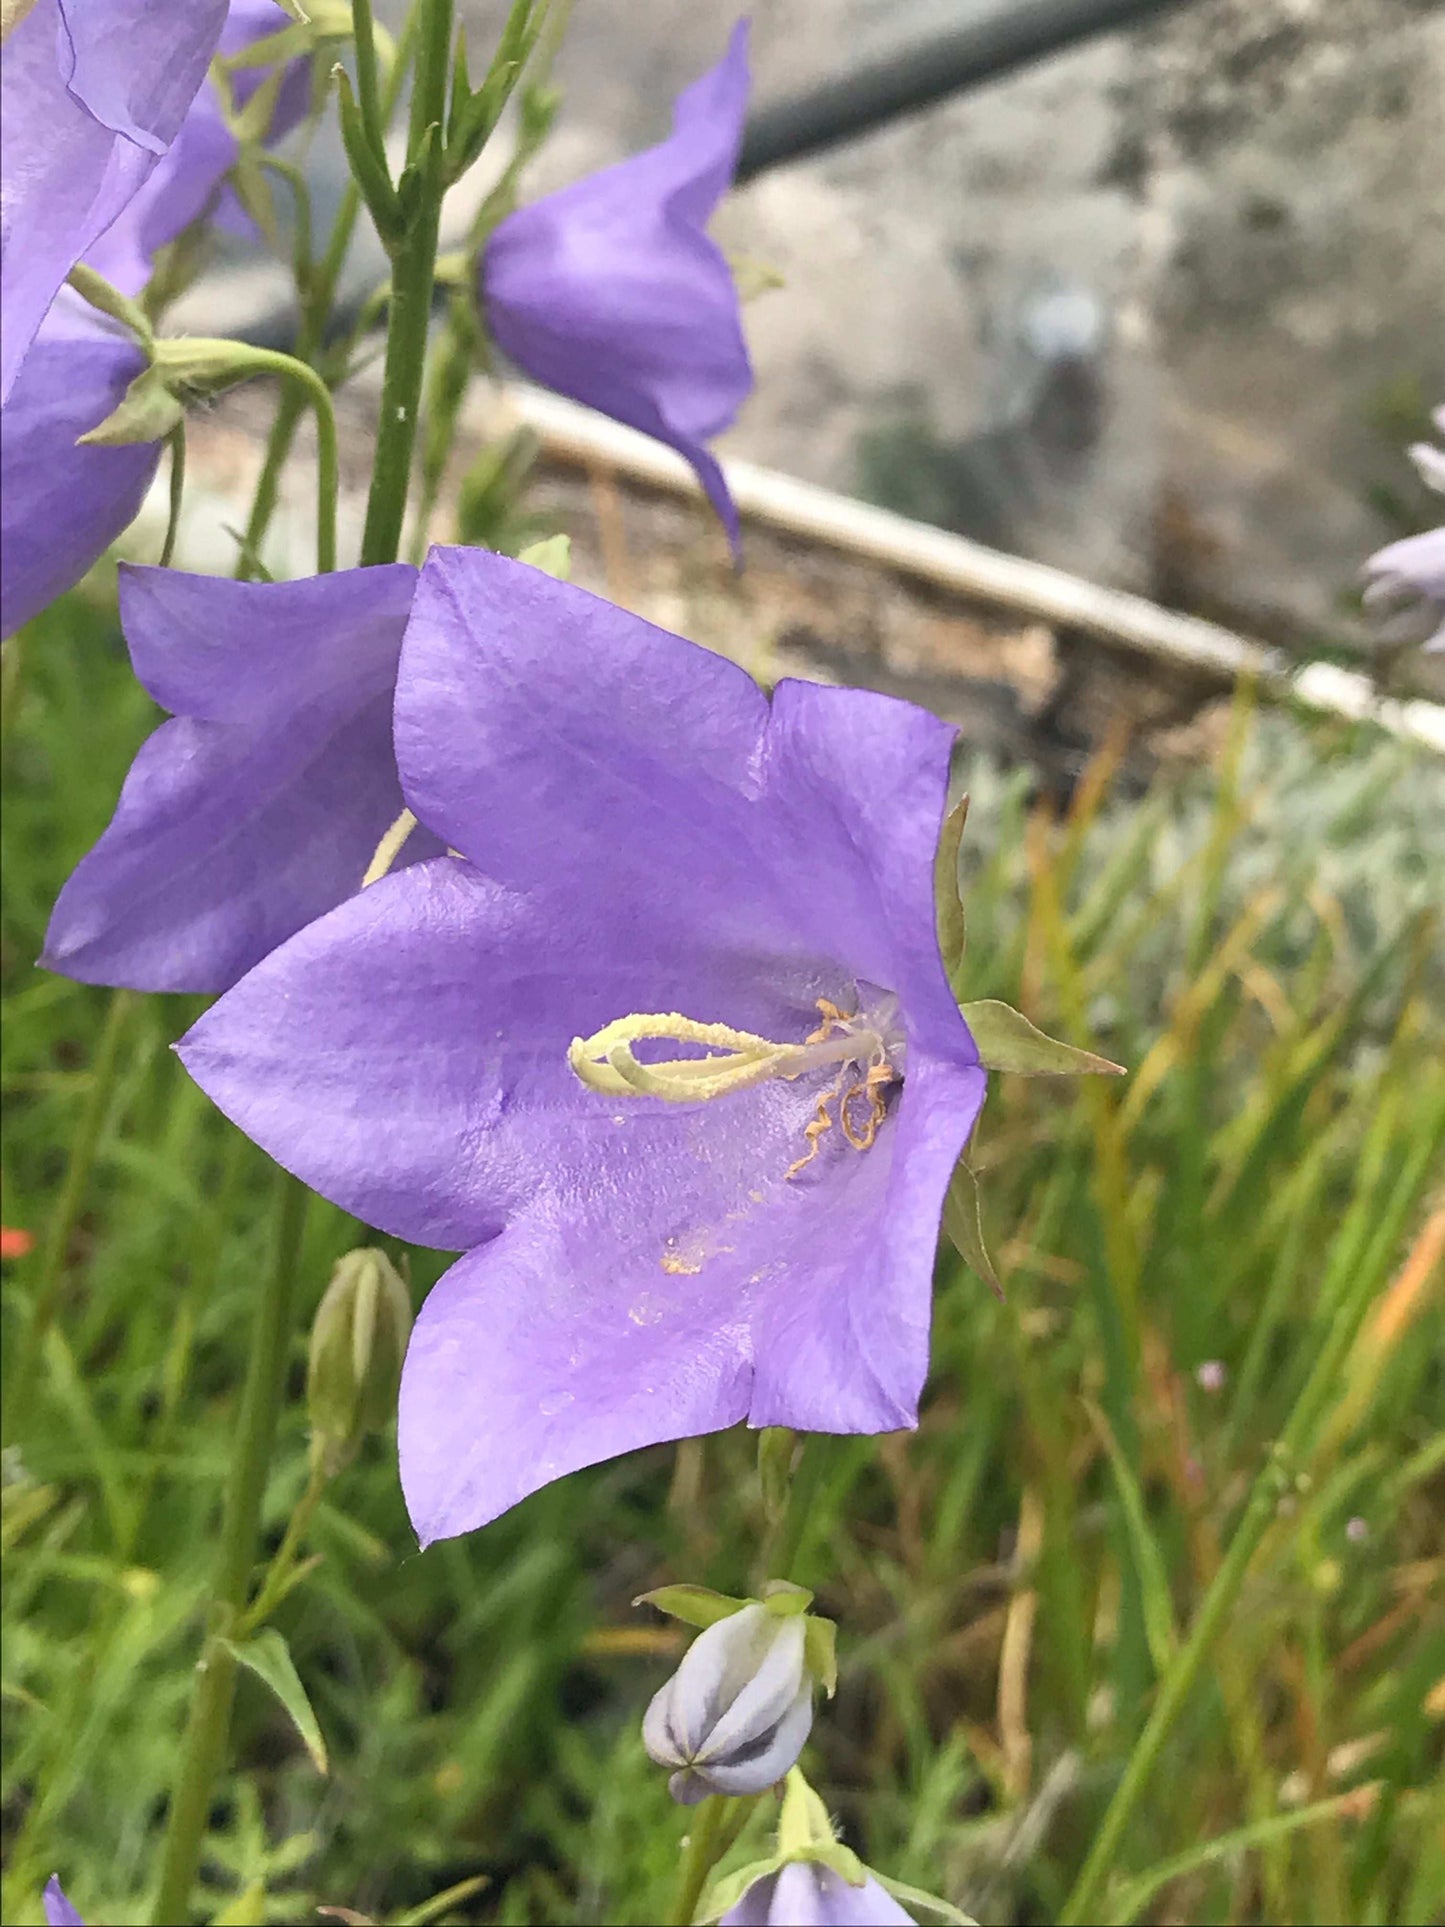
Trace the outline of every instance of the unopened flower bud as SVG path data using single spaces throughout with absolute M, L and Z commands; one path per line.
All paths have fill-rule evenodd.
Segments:
M 57 1875 L 52 1875 L 46 1885 L 43 1895 L 43 1908 L 48 1927 L 84 1927 L 84 1922 L 62 1889 Z
M 307 1398 L 312 1435 L 312 1455 L 332 1475 L 354 1456 L 365 1434 L 384 1428 L 395 1414 L 401 1367 L 411 1323 L 410 1299 L 404 1281 L 383 1251 L 362 1247 L 340 1258 L 318 1309 L 311 1336 L 308 1365 Z
M 674 1769 L 668 1786 L 678 1802 L 693 1805 L 711 1793 L 746 1795 L 762 1792 L 782 1778 L 794 1764 L 811 1728 L 813 1679 L 807 1663 L 805 1619 L 801 1613 L 780 1614 L 757 1602 L 716 1621 L 698 1635 L 675 1673 L 653 1698 L 643 1721 L 643 1742 L 654 1761 Z

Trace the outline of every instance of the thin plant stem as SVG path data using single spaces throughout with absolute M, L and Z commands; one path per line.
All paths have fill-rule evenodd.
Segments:
M 309 1193 L 295 1178 L 281 1174 L 274 1256 L 257 1310 L 233 1460 L 225 1494 L 219 1551 L 210 1607 L 210 1626 L 201 1654 L 168 1817 L 160 1883 L 152 1919 L 159 1926 L 187 1921 L 214 1788 L 227 1746 L 237 1661 L 224 1642 L 240 1629 L 260 1528 L 263 1502 L 283 1388 L 293 1303 Z
M 121 989 L 110 994 L 81 1113 L 73 1136 L 61 1190 L 47 1228 L 36 1287 L 27 1324 L 18 1345 L 5 1411 L 7 1437 L 15 1438 L 22 1432 L 37 1375 L 42 1345 L 57 1308 L 65 1277 L 66 1259 L 78 1216 L 84 1201 L 101 1132 L 114 1090 L 122 1038 L 135 998 L 133 992 Z
M 1073 1927 L 1098 1917 L 1101 1895 L 1129 1825 L 1147 1789 L 1154 1782 L 1165 1743 L 1189 1699 L 1240 1592 L 1254 1557 L 1277 1515 L 1279 1504 L 1302 1468 L 1317 1427 L 1338 1387 L 1340 1372 L 1372 1300 L 1374 1273 L 1369 1266 L 1360 1266 L 1361 1287 L 1340 1301 L 1285 1427 L 1254 1482 L 1243 1514 L 1218 1570 L 1205 1595 L 1187 1639 L 1164 1674 L 1153 1709 L 1137 1741 L 1075 1885 L 1059 1916 L 1060 1927 Z M 1401 1178 L 1401 1188 L 1419 1181 L 1414 1159 Z
M 690 1927 L 710 1872 L 736 1838 L 741 1822 L 730 1830 L 729 1822 L 737 1816 L 727 1813 L 730 1806 L 742 1806 L 744 1820 L 751 1801 L 734 1802 L 724 1795 L 710 1794 L 697 1806 L 684 1848 L 673 1906 L 668 1918 L 668 1927 Z
M 382 391 L 373 471 L 361 552 L 363 566 L 391 562 L 398 556 L 409 487 L 434 283 L 444 159 L 443 148 L 454 0 L 422 0 L 408 142 L 408 170 L 422 171 L 421 192 L 395 250 Z
M 293 1511 L 280 1544 L 267 1567 L 260 1589 L 245 1614 L 241 1629 L 245 1636 L 262 1626 L 286 1591 L 306 1533 L 330 1482 L 329 1476 L 317 1461 L 312 1462 L 306 1485 Z
M 335 412 L 330 390 L 319 372 L 306 361 L 277 351 L 248 349 L 248 372 L 272 372 L 285 378 L 297 390 L 303 404 L 310 403 L 316 418 L 318 487 L 317 508 L 317 572 L 323 574 L 335 570 L 337 546 L 337 510 L 339 494 L 339 457 Z

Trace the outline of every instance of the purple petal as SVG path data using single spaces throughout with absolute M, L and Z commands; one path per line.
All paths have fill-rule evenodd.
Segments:
M 766 1920 L 773 1927 L 899 1927 L 911 1927 L 912 1919 L 871 1875 L 856 1888 L 827 1866 L 806 1862 L 793 1862 L 783 1867 L 776 1876 Z
M 77 446 L 77 439 L 109 415 L 145 362 L 140 349 L 102 322 L 88 322 L 73 333 L 61 329 L 58 303 L 0 414 L 0 635 L 8 635 L 80 579 L 134 518 L 157 467 L 161 448 L 155 443 L 119 447 Z
M 734 1906 L 720 1918 L 719 1927 L 769 1927 L 772 1917 L 770 1910 L 778 1875 L 768 1874 L 752 1882 Z
M 1433 652 L 1445 647 L 1445 526 L 1399 540 L 1374 553 L 1365 566 L 1370 579 L 1365 599 L 1373 605 L 1407 616 L 1416 624 L 1432 630 L 1421 646 Z
M 378 842 L 403 809 L 389 731 L 395 666 L 416 573 L 396 564 L 281 584 L 238 583 L 156 569 L 124 569 L 121 588 L 122 618 L 138 678 L 176 718 L 158 728 L 136 757 L 108 830 L 70 878 L 55 907 L 42 962 L 78 979 L 150 989 L 223 990 L 288 936 L 357 890 Z M 436 839 L 416 831 L 401 851 L 402 864 L 438 854 Z
M 9 396 L 22 360 L 66 275 L 124 208 L 176 135 L 202 82 L 225 20 L 225 0 L 39 0 L 7 37 L 0 88 L 0 168 L 6 187 L 0 210 L 0 402 Z
M 753 383 L 731 270 L 704 228 L 735 169 L 748 95 L 747 22 L 738 22 L 722 62 L 678 97 L 670 139 L 516 212 L 499 225 L 486 246 L 482 269 L 483 298 L 491 330 L 503 350 L 535 380 L 672 446 L 692 462 L 736 549 L 739 522 L 719 468 L 703 444 L 731 423 Z
M 43 1907 L 48 1927 L 86 1927 L 80 1915 L 64 1893 L 57 1875 L 52 1875 L 46 1885 L 43 1895 Z

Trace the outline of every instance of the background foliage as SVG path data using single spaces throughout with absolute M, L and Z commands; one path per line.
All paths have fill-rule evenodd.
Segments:
M 1008 1294 L 1001 1304 L 951 1257 L 940 1262 L 933 1378 L 917 1435 L 815 1444 L 804 1461 L 807 1513 L 793 1573 L 841 1623 L 842 1686 L 809 1754 L 813 1776 L 864 1857 L 992 1922 L 1054 1918 L 1166 1665 L 1335 1311 L 1369 1304 L 1328 1417 L 1256 1560 L 1213 1667 L 1174 1733 L 1108 1899 L 1111 1919 L 1427 1922 L 1445 1910 L 1445 1796 L 1438 1773 L 1445 1686 L 1441 1601 L 1445 1032 L 1439 881 L 1445 874 L 1445 776 L 1380 738 L 1240 709 L 1221 766 L 1117 797 L 1103 756 L 1057 822 L 1019 774 L 966 766 L 970 996 L 1007 996 L 1040 1023 L 1132 1066 L 1116 1086 L 996 1080 L 978 1145 L 987 1226 Z M 6 1224 L 35 1231 L 36 1249 L 5 1267 L 7 1342 L 51 1276 L 61 1297 L 4 1468 L 5 1920 L 37 1920 L 39 1885 L 55 1867 L 90 1920 L 140 1919 L 181 1726 L 274 1180 L 262 1156 L 222 1123 L 168 1052 L 193 1006 L 89 990 L 33 968 L 55 891 L 104 823 L 133 749 L 156 718 L 106 617 L 76 595 L 33 627 L 6 717 L 3 942 Z M 237 1771 L 215 1811 L 205 1873 L 216 1919 L 297 1921 L 330 1904 L 382 1918 L 534 1922 L 660 1919 L 674 1871 L 678 1821 L 636 1728 L 681 1639 L 628 1602 L 664 1577 L 746 1585 L 763 1532 L 751 1441 L 740 1434 L 640 1454 L 543 1491 L 482 1535 L 414 1553 L 388 1442 L 372 1442 L 319 1512 L 316 1563 L 278 1613 L 330 1748 L 322 1779 L 279 1707 L 248 1677 L 238 1700 Z M 107 1038 L 119 1063 L 72 1238 L 53 1254 L 44 1240 Z M 306 1478 L 301 1333 L 267 1510 L 274 1545 Z M 308 1218 L 306 1310 L 358 1226 L 318 1200 Z M 446 1260 L 410 1254 L 417 1302 Z

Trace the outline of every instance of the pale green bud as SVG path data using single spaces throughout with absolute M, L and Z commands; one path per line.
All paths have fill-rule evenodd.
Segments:
M 382 1430 L 394 1418 L 402 1364 L 411 1323 L 411 1307 L 406 1283 L 384 1252 L 374 1248 L 357 1248 L 338 1261 L 313 1323 L 308 1358 L 307 1402 L 312 1434 L 312 1456 L 332 1475 L 353 1458 L 367 1432 Z

